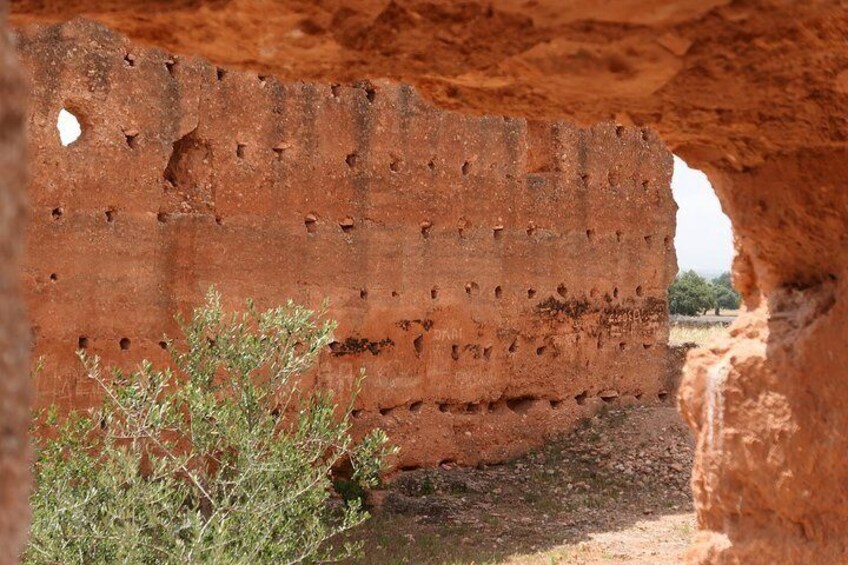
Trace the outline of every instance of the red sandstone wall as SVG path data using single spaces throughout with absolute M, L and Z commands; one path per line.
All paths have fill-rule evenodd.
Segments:
M 29 379 L 27 373 L 27 338 L 18 280 L 22 244 L 23 192 L 25 181 L 24 139 L 25 99 L 23 85 L 13 50 L 9 44 L 5 24 L 5 4 L 0 0 L 0 565 L 17 563 L 18 552 L 22 548 L 29 519 L 27 499 L 29 483 L 28 447 L 27 434 L 29 426 Z
M 657 137 L 646 130 L 602 125 L 583 130 L 566 124 L 453 114 L 427 105 L 408 87 L 383 82 L 350 87 L 279 82 L 273 78 L 216 69 L 205 62 L 138 47 L 96 24 L 78 21 L 22 33 L 20 53 L 32 76 L 33 102 L 29 121 L 32 153 L 31 214 L 24 279 L 37 356 L 44 356 L 46 378 L 38 392 L 39 401 L 79 407 L 92 401 L 93 387 L 83 380 L 74 353 L 80 343 L 108 361 L 128 366 L 146 357 L 162 363 L 168 354 L 158 346 L 163 334 L 175 334 L 172 315 L 198 303 L 213 283 L 234 303 L 251 295 L 261 307 L 290 298 L 316 306 L 326 296 L 339 325 L 337 341 L 322 361 L 317 376 L 320 384 L 344 390 L 362 367 L 369 376 L 354 415 L 359 427 L 383 426 L 401 447 L 399 466 L 503 459 L 539 443 L 545 435 L 563 429 L 602 402 L 662 395 L 667 334 L 665 290 L 674 272 L 674 205 L 670 194 L 671 157 Z M 68 148 L 60 145 L 55 118 L 64 105 L 83 123 L 83 137 Z

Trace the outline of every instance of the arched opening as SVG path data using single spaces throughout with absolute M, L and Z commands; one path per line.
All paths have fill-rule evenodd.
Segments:
M 723 211 L 717 196 L 708 178 L 703 172 L 691 167 L 680 157 L 675 156 L 672 183 L 673 196 L 678 207 L 676 218 L 675 250 L 677 258 L 678 273 L 669 290 L 669 308 L 671 323 L 669 340 L 671 345 L 695 344 L 702 345 L 716 335 L 725 331 L 738 312 L 740 301 L 739 293 L 732 287 L 730 275 L 733 257 L 733 238 L 731 221 Z

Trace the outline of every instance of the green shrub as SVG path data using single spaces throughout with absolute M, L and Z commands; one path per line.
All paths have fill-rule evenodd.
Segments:
M 694 271 L 690 270 L 678 275 L 668 290 L 669 309 L 670 313 L 691 316 L 701 314 L 713 307 L 715 298 L 713 287 L 702 277 Z
M 363 522 L 367 517 L 357 496 L 344 500 L 334 495 L 332 470 L 344 463 L 353 473 L 347 478 L 361 488 L 374 487 L 390 449 L 383 431 L 375 431 L 356 444 L 349 434 L 349 424 L 327 392 L 298 392 L 296 376 L 307 370 L 329 342 L 334 325 L 309 310 L 292 304 L 258 313 L 249 301 L 245 313 L 224 314 L 218 293 L 210 289 L 205 305 L 195 310 L 189 322 L 181 322 L 186 350 L 172 352 L 174 369 L 157 370 L 147 361 L 129 375 L 116 371 L 107 379 L 97 359 L 80 354 L 89 376 L 101 386 L 105 400 L 96 410 L 72 414 L 59 423 L 54 409 L 41 421 L 58 426 L 53 438 L 37 439 L 31 540 L 23 562 L 45 564 L 158 563 L 290 563 L 332 560 L 348 556 L 357 548 L 325 543 L 332 537 Z
M 741 297 L 738 291 L 733 288 L 730 272 L 726 272 L 721 275 L 713 279 L 711 283 L 714 290 L 716 315 L 719 315 L 721 309 L 725 309 L 734 310 L 740 308 L 741 304 Z

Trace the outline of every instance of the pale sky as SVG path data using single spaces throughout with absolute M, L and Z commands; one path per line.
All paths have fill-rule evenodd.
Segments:
M 720 204 L 706 176 L 698 170 L 689 168 L 683 160 L 675 156 L 672 183 L 673 196 L 678 206 L 675 242 L 679 271 L 693 269 L 703 275 L 714 276 L 730 269 L 733 253 L 731 223 L 728 217 L 722 212 Z

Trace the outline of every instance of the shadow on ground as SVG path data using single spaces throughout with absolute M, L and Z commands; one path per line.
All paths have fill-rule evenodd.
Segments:
M 654 565 L 678 562 L 695 526 L 689 492 L 689 471 L 692 462 L 693 444 L 690 433 L 672 406 L 650 406 L 604 410 L 564 437 L 549 443 L 545 448 L 507 464 L 470 469 L 443 468 L 400 473 L 384 491 L 374 494 L 373 518 L 355 533 L 354 539 L 364 541 L 364 555 L 356 563 L 380 564 L 385 563 L 642 563 Z

